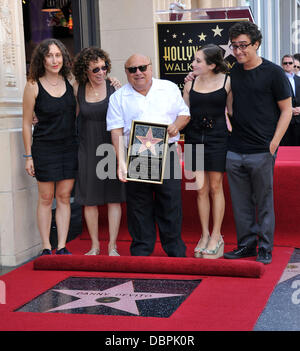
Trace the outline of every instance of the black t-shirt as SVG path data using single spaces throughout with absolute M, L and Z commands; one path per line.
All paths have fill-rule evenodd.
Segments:
M 251 70 L 244 70 L 243 65 L 236 63 L 230 72 L 233 97 L 233 107 L 232 132 L 229 143 L 229 150 L 234 152 L 247 154 L 269 152 L 269 145 L 274 135 L 280 115 L 280 111 L 277 102 L 286 99 L 291 96 L 291 89 L 286 75 L 281 67 L 267 60 L 263 59 L 262 64 Z

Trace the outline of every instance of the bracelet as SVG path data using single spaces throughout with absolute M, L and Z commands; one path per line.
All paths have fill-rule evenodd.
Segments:
M 28 158 L 33 156 L 32 155 L 23 155 L 24 158 Z

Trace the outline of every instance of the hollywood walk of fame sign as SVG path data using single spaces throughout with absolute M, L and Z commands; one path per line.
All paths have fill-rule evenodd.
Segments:
M 166 158 L 168 147 L 168 133 L 167 131 L 168 125 L 138 121 L 133 121 L 132 124 L 129 142 L 127 161 L 127 180 L 133 181 L 162 184 L 163 180 Z
M 157 35 L 159 66 L 159 78 L 172 81 L 177 84 L 180 89 L 183 90 L 184 84 L 184 79 L 188 73 L 192 71 L 192 64 L 196 51 L 206 44 L 217 44 L 222 50 L 229 69 L 233 66 L 236 60 L 232 52 L 229 47 L 230 44 L 228 32 L 230 27 L 236 23 L 247 19 L 232 19 L 228 20 L 213 20 L 166 22 L 157 22 Z
M 107 278 L 87 277 L 68 277 L 23 306 L 17 309 L 15 312 L 63 313 L 70 314 L 91 314 L 117 316 L 135 316 L 165 318 L 170 317 L 177 309 L 199 285 L 202 280 L 175 280 L 153 279 Z

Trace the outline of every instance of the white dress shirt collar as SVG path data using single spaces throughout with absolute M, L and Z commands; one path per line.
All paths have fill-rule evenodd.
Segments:
M 286 75 L 289 80 L 293 90 L 294 95 L 296 94 L 295 89 L 296 89 L 295 84 L 294 75 L 296 75 L 292 72 L 293 73 L 289 73 L 285 72 Z

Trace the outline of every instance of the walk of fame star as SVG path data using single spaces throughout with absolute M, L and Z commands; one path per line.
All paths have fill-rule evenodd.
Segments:
M 25 304 L 16 309 L 14 312 L 27 312 L 54 313 L 117 316 L 146 317 L 169 318 L 179 308 L 189 296 L 200 284 L 202 280 L 180 280 L 158 279 L 146 279 L 82 277 L 68 277 Z
M 146 135 L 147 136 L 136 136 L 137 139 L 142 143 L 138 152 L 139 153 L 141 153 L 146 150 L 150 150 L 151 153 L 156 156 L 157 154 L 156 155 L 155 145 L 163 140 L 162 138 L 155 138 L 153 137 L 152 128 L 150 127 Z
M 286 281 L 292 278 L 294 278 L 299 275 L 300 277 L 300 262 L 296 263 L 292 263 L 288 264 L 288 265 L 285 270 L 281 277 L 279 282 L 278 284 Z
M 96 306 L 103 305 L 115 309 L 127 312 L 136 315 L 140 315 L 136 302 L 140 300 L 156 299 L 179 296 L 183 296 L 183 294 L 172 294 L 145 292 L 134 292 L 133 281 L 131 281 L 103 290 L 98 290 L 94 291 L 90 290 L 80 290 L 58 289 L 53 289 L 52 291 L 72 296 L 78 298 L 76 300 L 46 311 L 47 312 L 52 312 Z

